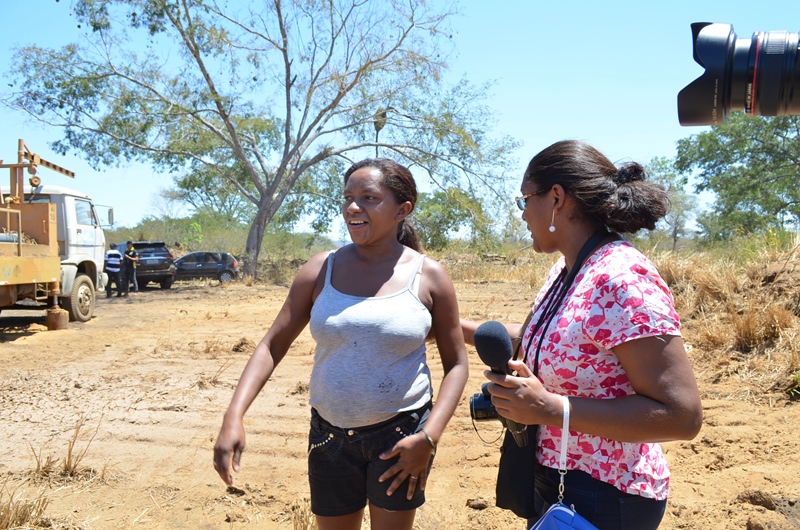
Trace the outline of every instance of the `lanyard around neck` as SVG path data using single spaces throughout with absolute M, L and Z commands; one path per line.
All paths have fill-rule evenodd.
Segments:
M 599 243 L 611 234 L 615 235 L 615 239 L 620 237 L 603 228 L 592 235 L 582 247 L 571 270 L 567 271 L 566 265 L 550 287 L 540 303 L 540 307 L 544 306 L 539 318 L 534 327 L 522 361 L 527 362 L 530 349 L 540 328 L 542 328 L 537 342 L 533 367 L 534 376 L 538 375 L 539 354 L 545 334 L 557 311 L 584 262 Z

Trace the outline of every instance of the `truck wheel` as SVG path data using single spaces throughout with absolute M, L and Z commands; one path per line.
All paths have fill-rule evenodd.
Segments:
M 160 284 L 161 289 L 170 289 L 173 283 L 173 278 L 168 278 L 161 281 Z
M 95 293 L 93 285 L 89 277 L 83 274 L 76 275 L 70 295 L 61 299 L 62 305 L 68 312 L 70 321 L 86 322 L 90 320 L 93 314 L 95 302 Z

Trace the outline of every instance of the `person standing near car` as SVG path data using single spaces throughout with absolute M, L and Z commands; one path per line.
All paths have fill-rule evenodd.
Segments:
M 139 266 L 139 261 L 138 252 L 137 255 L 136 259 L 133 263 L 133 272 L 132 276 L 133 290 L 134 293 L 138 293 L 139 291 L 138 281 L 137 276 L 137 270 Z
M 123 289 L 122 290 L 124 298 L 128 296 L 131 282 L 135 282 L 135 266 L 139 259 L 138 254 L 133 245 L 132 241 L 126 241 L 127 249 L 123 255 L 122 280 Z
M 307 324 L 317 345 L 309 386 L 311 416 L 308 449 L 308 468 L 312 511 L 320 530 L 360 529 L 365 506 L 369 506 L 372 529 L 412 530 L 416 509 L 425 502 L 424 493 L 436 446 L 461 397 L 468 375 L 467 355 L 459 322 L 455 289 L 443 266 L 420 253 L 416 234 L 406 219 L 413 209 L 418 195 L 410 170 L 389 159 L 370 159 L 354 164 L 345 174 L 342 211 L 352 242 L 334 251 L 317 254 L 298 271 L 280 312 L 245 367 L 225 416 L 214 450 L 214 467 L 226 484 L 233 485 L 232 471 L 239 471 L 242 452 L 245 446 L 244 414 Z M 444 374 L 435 404 L 430 370 L 426 358 L 426 338 L 433 329 Z
M 109 299 L 112 295 L 112 282 L 116 285 L 118 297 L 122 295 L 122 291 L 120 279 L 120 272 L 123 258 L 121 253 L 117 249 L 117 245 L 112 243 L 104 258 L 104 270 L 108 275 L 109 279 L 106 286 L 106 294 Z

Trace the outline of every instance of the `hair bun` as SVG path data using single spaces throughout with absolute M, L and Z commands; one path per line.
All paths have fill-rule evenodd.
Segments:
M 632 182 L 645 179 L 644 167 L 634 162 L 625 165 L 619 168 L 612 176 L 612 180 L 618 185 L 626 184 Z

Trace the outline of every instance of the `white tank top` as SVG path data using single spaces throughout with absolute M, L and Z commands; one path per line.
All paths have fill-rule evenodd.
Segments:
M 421 255 L 414 273 L 404 289 L 394 294 L 374 297 L 359 297 L 338 292 L 330 283 L 335 254 L 331 252 L 328 258 L 325 285 L 312 306 L 309 327 L 316 344 L 314 364 L 310 382 L 310 404 L 325 420 L 341 428 L 362 427 L 388 420 L 400 412 L 420 408 L 432 398 L 432 389 L 430 371 L 426 363 L 425 341 L 432 324 L 430 312 L 418 298 L 419 279 L 425 256 Z

